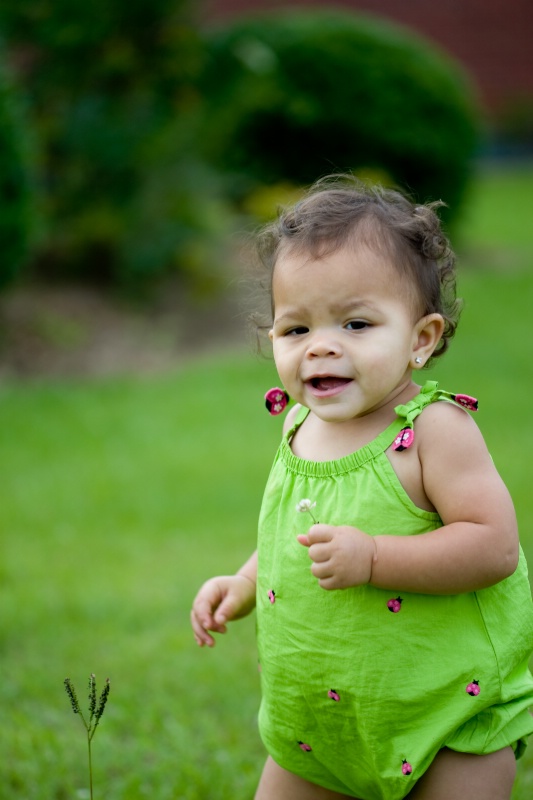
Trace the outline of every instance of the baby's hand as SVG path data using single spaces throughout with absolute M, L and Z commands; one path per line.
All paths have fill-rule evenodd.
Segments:
M 374 538 L 356 528 L 348 526 L 334 526 L 322 524 L 314 524 L 308 533 L 297 537 L 298 541 L 309 549 L 309 555 L 312 561 L 311 572 L 317 578 L 321 587 L 328 590 L 348 588 L 369 583 L 372 573 L 372 566 L 376 553 Z
M 215 646 L 215 640 L 208 632 L 226 633 L 226 621 L 235 620 L 245 616 L 254 608 L 256 595 L 255 584 L 250 578 L 237 574 L 238 575 L 214 577 L 203 584 L 195 598 L 191 613 L 191 623 L 196 641 L 199 646 Z

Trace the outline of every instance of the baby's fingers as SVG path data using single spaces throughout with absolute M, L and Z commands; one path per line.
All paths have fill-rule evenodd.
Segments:
M 325 544 L 312 544 L 309 548 L 308 553 L 311 560 L 316 563 L 322 563 L 330 560 L 331 556 L 331 550 L 329 546 Z
M 214 646 L 215 642 L 214 638 L 209 633 L 206 626 L 199 620 L 193 608 L 191 612 L 191 623 L 195 640 L 200 647 L 206 645 L 210 647 Z
M 314 562 L 311 566 L 311 572 L 315 578 L 316 578 L 320 581 L 329 578 L 333 577 L 334 573 L 330 561 L 324 562 Z
M 216 585 L 213 581 L 208 590 L 207 585 L 200 590 L 193 603 L 191 614 L 191 623 L 197 643 L 201 646 L 205 644 L 212 647 L 216 642 L 208 632 L 212 631 L 223 633 L 227 632 L 224 624 L 215 620 L 216 610 L 220 604 L 220 592 L 216 590 Z

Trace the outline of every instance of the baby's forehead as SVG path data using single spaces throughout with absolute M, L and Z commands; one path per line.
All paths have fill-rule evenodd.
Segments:
M 324 301 L 328 292 L 328 288 L 335 280 L 335 272 L 340 271 L 346 291 L 355 291 L 360 286 L 371 287 L 380 285 L 390 288 L 410 306 L 417 315 L 422 304 L 421 289 L 416 280 L 413 271 L 402 259 L 402 255 L 390 247 L 386 239 L 369 239 L 364 236 L 353 236 L 339 244 L 326 241 L 323 246 L 305 247 L 300 243 L 291 242 L 289 246 L 281 248 L 275 263 L 272 284 L 272 302 L 275 307 L 277 290 L 281 283 L 287 288 L 295 284 L 299 286 L 299 291 L 305 291 L 305 282 L 307 278 L 314 280 L 324 278 Z M 352 265 L 354 281 L 351 281 Z M 323 264 L 325 273 L 320 270 Z

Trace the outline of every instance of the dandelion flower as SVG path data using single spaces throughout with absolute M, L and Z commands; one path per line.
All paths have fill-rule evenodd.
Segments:
M 296 506 L 296 510 L 301 513 L 309 513 L 315 525 L 318 521 L 315 518 L 314 514 L 312 513 L 312 509 L 316 507 L 316 502 L 313 502 L 309 499 L 303 499 L 298 502 Z

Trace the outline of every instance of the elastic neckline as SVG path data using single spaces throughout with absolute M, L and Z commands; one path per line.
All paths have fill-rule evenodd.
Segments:
M 280 455 L 287 468 L 294 473 L 322 477 L 344 474 L 353 470 L 374 459 L 389 448 L 400 431 L 406 426 L 406 422 L 412 426 L 414 420 L 426 405 L 438 399 L 441 394 L 448 394 L 438 390 L 438 384 L 434 381 L 427 381 L 416 396 L 406 403 L 396 406 L 394 410 L 398 415 L 396 419 L 374 439 L 356 451 L 338 459 L 325 461 L 313 461 L 300 458 L 293 453 L 290 446 L 290 441 L 292 437 L 310 413 L 310 409 L 302 407 L 296 417 L 295 421 L 282 440 L 280 447 Z
M 399 417 L 392 423 L 373 440 L 354 452 L 335 460 L 323 461 L 312 461 L 298 457 L 292 451 L 290 445 L 290 439 L 294 433 L 300 426 L 309 413 L 309 409 L 306 409 L 306 414 L 287 433 L 280 444 L 281 456 L 285 465 L 290 471 L 301 474 L 325 477 L 350 472 L 384 452 L 392 443 L 402 427 L 403 422 Z

